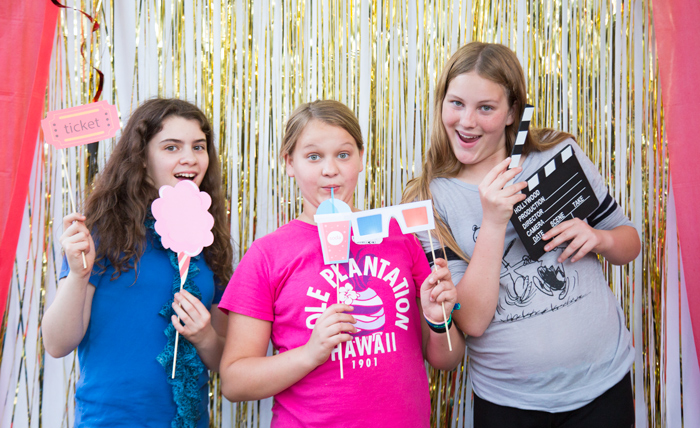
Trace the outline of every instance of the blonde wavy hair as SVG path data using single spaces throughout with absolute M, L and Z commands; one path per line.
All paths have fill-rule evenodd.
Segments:
M 318 100 L 297 106 L 287 121 L 279 155 L 279 159 L 282 164 L 285 160 L 285 156 L 291 156 L 296 147 L 297 141 L 310 121 L 317 120 L 325 124 L 341 128 L 350 134 L 353 138 L 359 151 L 363 151 L 363 141 L 361 129 L 359 122 L 355 114 L 344 104 L 338 101 L 332 100 Z

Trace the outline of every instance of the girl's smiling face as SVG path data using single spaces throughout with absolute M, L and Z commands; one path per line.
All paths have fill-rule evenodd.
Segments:
M 362 158 L 362 152 L 358 148 L 355 140 L 345 129 L 313 119 L 309 122 L 303 130 L 298 139 L 292 154 L 285 155 L 285 161 L 287 173 L 290 177 L 294 177 L 304 199 L 303 211 L 299 219 L 309 223 L 313 223 L 313 217 L 319 204 L 330 198 L 332 188 L 335 197 L 352 206 L 352 201 L 359 174 L 363 169 Z
M 508 156 L 505 151 L 505 127 L 513 123 L 515 108 L 509 106 L 505 88 L 494 82 L 483 78 L 473 71 L 455 77 L 449 84 L 442 106 L 442 121 L 451 146 L 457 158 L 463 165 L 458 177 L 473 184 L 478 184 L 486 173 Z
M 202 183 L 209 164 L 209 160 L 206 137 L 199 124 L 196 120 L 190 120 L 177 116 L 173 116 L 165 119 L 161 130 L 148 142 L 147 151 L 147 162 L 146 167 L 149 180 L 158 190 L 164 185 L 175 186 L 180 180 L 192 180 L 198 187 Z

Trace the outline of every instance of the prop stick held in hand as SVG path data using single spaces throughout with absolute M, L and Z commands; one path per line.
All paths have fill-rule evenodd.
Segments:
M 64 153 L 62 149 L 87 144 L 114 137 L 120 128 L 118 115 L 116 107 L 103 100 L 84 105 L 48 112 L 47 117 L 41 120 L 41 125 L 46 142 L 52 145 L 61 152 L 65 172 L 69 188 L 69 193 L 73 212 L 77 212 L 70 185 L 70 181 Z M 88 268 L 84 252 L 82 252 L 83 267 Z M 86 126 L 72 125 L 78 121 Z M 98 92 L 93 101 L 99 98 Z
M 180 293 L 182 290 L 187 278 L 190 261 L 190 256 L 186 255 L 183 251 L 178 254 L 178 264 L 181 281 L 180 282 Z M 174 350 L 173 366 L 171 378 L 174 379 L 177 359 L 177 354 L 179 339 L 179 332 L 176 331 Z M 177 320 L 180 321 L 180 317 L 178 314 Z
M 314 220 L 317 226 L 323 255 L 323 263 L 335 271 L 337 278 L 332 284 L 336 289 L 336 301 L 352 305 L 353 299 L 345 295 L 341 296 L 340 286 L 341 282 L 339 267 L 341 263 L 348 263 L 351 234 L 350 216 L 353 210 L 342 200 L 335 200 L 333 187 L 331 189 L 331 197 L 319 204 L 314 215 Z M 342 341 L 337 344 L 337 350 L 339 354 L 340 372 L 340 378 L 343 379 L 344 375 L 343 370 Z M 337 334 L 345 334 L 343 331 Z
M 159 189 L 159 198 L 152 203 L 151 210 L 156 221 L 154 227 L 156 231 L 160 236 L 163 247 L 178 254 L 178 268 L 180 276 L 180 292 L 186 282 L 191 257 L 198 255 L 206 247 L 213 243 L 214 237 L 211 231 L 214 224 L 214 217 L 207 211 L 211 205 L 211 197 L 205 192 L 201 192 L 194 182 L 187 180 L 183 180 L 174 187 L 166 185 Z M 175 338 L 173 364 L 171 377 L 175 378 L 179 338 L 179 331 L 176 330 Z
M 336 279 L 337 277 L 336 286 L 336 291 L 337 303 L 340 304 L 340 280 L 339 267 L 336 263 Z M 342 341 L 338 345 L 339 356 L 340 370 L 340 378 L 344 379 L 343 364 Z
M 441 303 L 443 315 L 444 322 L 448 344 L 449 350 L 452 351 L 452 348 L 450 336 L 449 327 L 447 324 L 448 322 L 446 314 L 445 305 L 444 307 L 444 301 Z M 436 259 L 432 237 L 430 230 L 428 230 L 428 235 L 431 247 L 431 251 L 433 260 L 433 264 L 437 272 L 437 267 L 435 263 Z M 439 279 L 438 282 L 439 285 Z
M 68 191 L 70 199 L 72 210 L 73 212 L 77 212 L 76 206 L 70 182 L 64 151 L 62 149 L 60 150 L 62 157 L 62 165 L 64 169 L 64 173 L 66 174 L 66 179 L 68 186 Z M 83 266 L 84 270 L 87 268 L 87 264 L 85 254 L 83 251 L 81 251 Z
M 336 286 L 336 295 L 337 303 L 340 304 L 340 282 L 339 265 L 340 264 L 336 263 L 336 279 L 337 277 Z M 341 341 L 338 345 L 339 358 L 340 370 L 340 378 L 343 379 L 344 377 L 343 366 L 342 343 Z M 332 212 L 334 213 L 336 212 L 335 205 L 334 194 L 334 190 L 335 189 L 331 188 L 331 200 Z

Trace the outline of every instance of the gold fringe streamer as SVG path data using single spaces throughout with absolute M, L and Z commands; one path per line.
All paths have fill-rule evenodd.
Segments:
M 359 117 L 366 143 L 365 167 L 355 196 L 358 208 L 371 208 L 398 203 L 404 184 L 420 172 L 420 162 L 428 144 L 433 89 L 441 67 L 455 49 L 472 40 L 505 43 L 520 57 L 528 84 L 530 102 L 537 107 L 533 124 L 571 131 L 601 171 L 613 195 L 640 229 L 643 244 L 642 257 L 626 267 L 605 266 L 606 274 L 634 332 L 637 360 L 634 369 L 636 401 L 646 412 L 647 425 L 658 428 L 666 424 L 666 334 L 665 315 L 666 266 L 665 241 L 669 175 L 650 1 L 562 0 L 416 0 L 411 2 L 366 0 L 296 1 L 134 0 L 130 3 L 76 0 L 65 4 L 85 11 L 100 21 L 100 33 L 91 34 L 90 23 L 74 10 L 60 13 L 46 106 L 47 111 L 88 103 L 97 83 L 92 66 L 105 71 L 104 98 L 115 104 L 125 120 L 136 105 L 152 96 L 182 97 L 198 104 L 212 120 L 216 132 L 233 233 L 243 255 L 252 241 L 299 215 L 302 198 L 277 157 L 286 119 L 298 104 L 324 97 L 344 101 Z M 49 374 L 63 384 L 62 426 L 72 426 L 77 363 L 74 355 L 59 361 L 43 359 L 39 320 L 54 291 L 60 260 L 60 218 L 69 211 L 67 179 L 79 204 L 88 188 L 89 155 L 84 147 L 66 149 L 70 173 L 62 173 L 59 153 L 41 141 L 27 203 L 28 228 L 18 249 L 6 319 L 2 322 L 2 371 L 8 371 L 4 411 L 18 425 L 43 424 L 44 382 Z M 466 360 L 455 372 L 430 371 L 433 426 L 471 426 L 471 392 L 469 381 Z M 269 424 L 269 401 L 231 404 L 221 398 L 218 376 L 211 378 L 211 427 L 255 427 Z M 97 156 L 98 169 L 103 166 L 117 140 L 101 141 Z M 81 38 L 86 38 L 90 55 L 80 56 Z

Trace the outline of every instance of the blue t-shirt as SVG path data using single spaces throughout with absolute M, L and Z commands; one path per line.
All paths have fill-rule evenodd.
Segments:
M 84 337 L 78 347 L 80 375 L 76 390 L 75 427 L 170 427 L 177 408 L 173 398 L 172 386 L 167 382 L 167 374 L 156 358 L 164 349 L 167 339 L 164 332 L 170 320 L 158 314 L 162 307 L 172 299 L 172 286 L 176 272 L 171 265 L 167 251 L 153 247 L 149 241 L 138 265 L 137 278 L 133 269 L 121 274 L 116 280 L 110 280 L 114 269 L 107 261 L 107 270 L 99 276 L 96 265 L 88 282 L 96 287 L 92 302 L 90 321 Z M 218 303 L 224 290 L 214 287 L 214 276 L 201 255 L 191 261 L 201 270 L 192 279 L 202 293 L 202 302 L 210 311 L 212 303 Z M 198 385 L 201 397 L 199 427 L 208 427 L 208 372 L 199 375 Z M 69 267 L 64 256 L 60 279 L 68 275 Z

